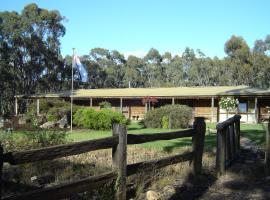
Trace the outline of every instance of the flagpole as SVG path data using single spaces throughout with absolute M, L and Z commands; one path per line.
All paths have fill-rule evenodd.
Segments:
M 72 133 L 73 127 L 72 123 L 73 124 L 72 116 L 73 114 L 72 115 L 73 111 L 73 85 L 74 73 L 73 69 L 74 71 L 75 59 L 75 48 L 72 48 L 73 52 L 72 61 L 72 75 L 71 90 L 71 97 L 70 95 L 71 100 L 71 104 L 70 109 L 71 107 L 71 111 L 70 122 L 71 120 L 70 129 L 71 133 Z

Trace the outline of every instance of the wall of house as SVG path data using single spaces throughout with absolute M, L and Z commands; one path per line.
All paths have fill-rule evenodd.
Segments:
M 229 113 L 228 117 L 232 117 L 233 115 L 237 113 L 241 115 L 241 122 L 256 123 L 258 119 L 259 122 L 267 120 L 269 117 L 268 109 L 265 107 L 270 106 L 270 100 L 265 98 L 257 98 L 257 113 L 255 113 L 255 97 L 241 97 L 243 98 L 238 98 L 240 104 L 238 110 L 233 110 L 229 111 Z M 227 119 L 227 117 L 226 110 L 222 109 L 219 109 L 220 115 L 219 114 L 220 120 L 221 121 L 223 121 Z
M 205 117 L 206 121 L 213 121 L 211 122 L 223 121 L 237 113 L 241 114 L 242 118 L 241 119 L 242 122 L 248 122 L 252 123 L 256 122 L 255 103 L 255 97 L 246 98 L 238 98 L 241 105 L 239 109 L 230 111 L 227 116 L 226 110 L 219 108 L 218 103 L 218 99 L 214 99 L 214 108 L 211 107 L 212 98 L 196 99 L 179 99 L 175 98 L 173 103 L 178 104 L 187 105 L 191 107 L 193 111 L 193 117 Z M 142 102 L 142 99 L 122 99 L 122 111 L 124 115 L 128 118 L 132 120 L 140 120 L 144 118 L 145 114 L 145 106 Z M 270 106 L 269 99 L 258 98 L 258 121 L 266 121 L 269 117 L 268 109 L 265 107 Z M 112 106 L 112 110 L 116 111 L 120 111 L 120 98 L 111 99 L 109 98 L 97 98 L 99 99 L 92 98 L 92 107 L 97 110 L 101 109 L 99 108 L 99 102 L 106 101 L 110 102 Z M 156 104 L 152 105 L 152 109 L 162 106 L 167 105 L 171 105 L 173 102 L 171 97 L 166 99 L 158 99 L 158 102 Z M 90 99 L 83 99 L 79 100 L 74 100 L 74 103 L 78 105 L 90 106 Z
M 174 102 L 175 104 L 179 104 L 186 105 L 191 107 L 193 111 L 192 115 L 194 116 L 192 117 L 205 117 L 207 121 L 211 121 L 212 117 L 211 99 L 179 99 L 175 98 Z M 122 111 L 124 115 L 128 118 L 132 120 L 140 120 L 144 118 L 146 109 L 144 104 L 143 106 L 143 104 L 141 99 L 123 99 L 122 102 Z M 105 101 L 110 102 L 112 107 L 113 112 L 114 111 L 120 111 L 120 98 L 118 99 L 113 99 L 107 98 L 101 99 L 103 98 L 95 99 L 93 97 L 92 102 L 92 107 L 97 110 L 99 110 L 100 109 L 99 104 L 100 102 Z M 171 105 L 172 103 L 172 98 L 169 98 L 165 99 L 158 99 L 158 102 L 151 106 L 152 109 L 160 107 L 166 105 Z M 86 106 L 90 106 L 90 99 L 83 99 L 79 100 L 74 100 L 74 104 Z M 213 110 L 214 114 L 213 122 L 217 121 L 217 100 L 215 100 L 215 106 Z
M 269 114 L 270 108 L 269 110 L 270 106 L 270 99 L 263 98 L 258 100 L 258 105 L 259 117 L 260 121 L 267 121 L 269 119 L 270 113 Z

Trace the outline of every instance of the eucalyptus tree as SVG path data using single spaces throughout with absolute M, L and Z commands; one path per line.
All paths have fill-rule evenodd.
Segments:
M 161 82 L 163 81 L 163 76 L 162 78 L 163 73 L 163 69 L 161 65 L 162 59 L 162 57 L 157 49 L 151 48 L 145 56 L 144 58 L 145 64 L 144 69 L 144 73 L 147 79 L 146 86 L 151 87 L 159 87 Z
M 177 55 L 173 57 L 169 56 L 171 57 L 166 56 L 166 52 L 163 57 L 163 65 L 165 65 L 165 75 L 164 73 L 165 79 L 165 86 L 170 87 L 176 87 L 183 86 L 184 84 L 184 77 L 183 66 L 182 62 L 183 62 L 181 57 Z
M 185 50 L 182 55 L 182 63 L 184 75 L 184 79 L 185 85 L 188 85 L 189 81 L 189 71 L 191 67 L 193 62 L 196 58 L 196 56 L 193 49 L 192 49 L 188 47 L 186 47 Z
M 60 39 L 65 33 L 65 28 L 62 24 L 64 17 L 61 16 L 59 12 L 54 10 L 50 11 L 46 9 L 39 8 L 36 4 L 30 4 L 25 6 L 21 13 L 4 11 L 6 12 L 0 12 L 0 36 L 1 60 L 2 60 L 0 68 L 8 69 L 9 73 L 0 77 L 7 87 L 1 87 L 1 100 L 4 96 L 9 98 L 3 100 L 6 104 L 10 104 L 6 112 L 11 111 L 15 94 L 28 94 L 37 92 L 41 92 L 40 90 L 48 91 L 61 89 L 61 73 L 63 66 L 63 60 L 60 53 Z M 39 84 L 46 85 L 43 87 Z
M 250 81 L 253 75 L 253 70 L 250 59 L 250 49 L 246 42 L 242 37 L 236 36 L 233 35 L 225 44 L 224 48 L 225 52 L 228 56 L 228 60 L 227 65 L 228 63 L 228 70 L 230 70 L 232 75 L 231 80 L 231 84 L 234 85 L 250 85 Z
M 126 63 L 125 67 L 124 84 L 127 87 L 144 87 L 145 85 L 145 77 L 143 73 L 145 63 L 144 63 L 142 59 L 132 55 L 130 55 L 127 60 Z
M 124 87 L 124 68 L 126 61 L 123 55 L 117 51 L 115 50 L 111 51 L 103 48 L 95 48 L 90 50 L 90 60 L 94 62 L 98 65 L 100 69 L 104 71 L 106 75 L 102 77 L 104 82 L 104 87 Z

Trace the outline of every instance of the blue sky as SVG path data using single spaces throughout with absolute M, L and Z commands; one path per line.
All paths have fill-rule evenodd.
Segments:
M 221 58 L 225 56 L 224 51 L 224 44 L 233 34 L 243 37 L 251 48 L 256 39 L 264 39 L 266 35 L 270 33 L 269 18 L 270 20 L 270 1 L 266 0 L 207 0 L 203 1 L 197 0 L 136 0 L 132 1 L 128 0 L 116 0 L 112 1 L 106 0 L 38 0 L 34 1 L 24 0 L 0 0 L 0 11 L 6 10 L 10 11 L 14 10 L 20 12 L 26 4 L 34 2 L 43 8 L 59 10 L 61 14 L 67 18 L 64 24 L 66 28 L 66 35 L 61 39 L 62 45 L 62 55 L 72 54 L 72 48 L 75 47 L 79 55 L 88 54 L 90 49 L 97 47 L 107 48 L 111 50 L 115 49 L 126 55 L 129 54 L 142 55 L 153 47 L 157 49 L 162 53 L 168 51 L 174 54 L 181 54 L 186 47 L 190 47 L 194 49 L 200 49 L 208 56 L 212 57 L 217 56 Z

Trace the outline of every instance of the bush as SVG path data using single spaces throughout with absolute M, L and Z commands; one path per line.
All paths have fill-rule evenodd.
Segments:
M 111 109 L 111 103 L 110 103 L 106 101 L 103 101 L 99 103 L 100 108 L 103 109 Z
M 62 131 L 52 131 L 42 130 L 38 130 L 34 132 L 26 132 L 22 134 L 22 136 L 17 137 L 16 135 L 12 134 L 0 133 L 0 143 L 4 148 L 5 152 L 12 151 L 19 151 L 32 149 L 50 146 L 54 145 L 63 144 L 67 142 L 66 136 L 66 132 Z
M 73 122 L 75 125 L 86 128 L 93 128 L 94 124 L 92 123 L 95 121 L 96 115 L 96 111 L 94 109 L 90 108 L 81 108 L 76 111 L 76 112 L 73 116 L 74 119 Z
M 70 114 L 70 107 L 53 107 L 49 109 L 46 115 L 47 122 L 48 121 L 57 121 L 61 119 L 66 115 L 68 115 L 69 112 Z
M 148 127 L 153 128 L 167 128 L 169 127 L 169 123 L 171 124 L 171 128 L 187 128 L 191 119 L 192 115 L 192 111 L 191 108 L 185 105 L 168 105 L 149 111 L 146 115 L 144 120 L 144 124 Z
M 27 121 L 29 121 L 32 125 L 37 126 L 38 126 L 47 121 L 57 121 L 64 117 L 65 115 L 70 116 L 70 102 L 63 101 L 55 99 L 54 100 L 46 99 L 40 99 L 40 116 L 37 116 L 36 111 L 36 101 L 29 105 L 28 111 L 26 115 L 27 117 Z M 82 107 L 81 106 L 73 105 L 73 114 L 75 114 L 78 109 Z M 68 116 L 68 121 L 70 121 L 69 117 Z
M 219 104 L 222 109 L 226 109 L 227 111 L 233 109 L 237 108 L 237 107 L 239 103 L 238 99 L 234 99 L 234 97 L 222 97 L 219 102 Z
M 168 129 L 169 127 L 169 117 L 167 116 L 163 116 L 162 119 L 162 128 L 164 129 Z
M 74 124 L 81 127 L 93 129 L 98 130 L 109 130 L 112 128 L 112 124 L 115 123 L 127 124 L 128 122 L 123 115 L 118 112 L 115 112 L 107 109 L 103 109 L 99 111 L 95 111 L 94 109 L 90 108 L 82 108 L 77 110 L 77 111 L 74 115 Z

